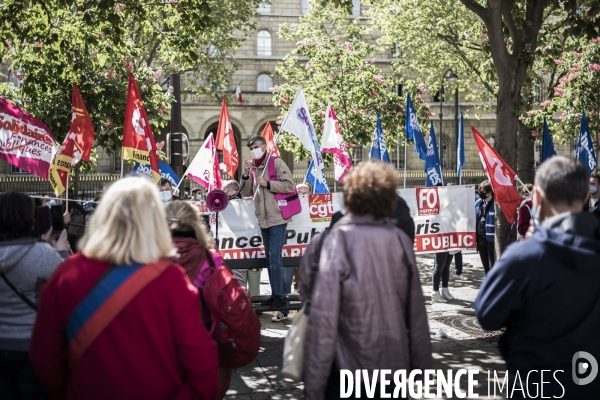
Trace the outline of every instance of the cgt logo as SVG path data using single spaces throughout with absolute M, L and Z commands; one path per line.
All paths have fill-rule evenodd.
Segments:
M 586 385 L 592 382 L 596 377 L 598 373 L 598 363 L 594 356 L 587 352 L 581 351 L 575 353 L 572 359 L 572 377 L 575 384 L 580 385 Z M 580 376 L 586 375 L 587 373 L 587 377 L 580 377 Z
M 309 211 L 310 217 L 313 222 L 322 222 L 329 221 L 334 213 L 331 194 L 316 194 L 314 195 L 309 195 Z
M 430 187 L 426 188 L 417 188 L 416 192 L 418 211 L 418 216 L 422 216 L 439 215 L 440 211 L 440 202 L 437 187 Z

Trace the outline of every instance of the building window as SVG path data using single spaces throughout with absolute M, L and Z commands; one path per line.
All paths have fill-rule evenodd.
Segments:
M 270 1 L 269 0 L 265 0 L 261 2 L 258 7 L 257 12 L 262 13 L 271 13 L 272 11 L 272 6 Z
M 442 169 L 446 170 L 449 166 L 449 149 L 448 140 L 444 137 L 442 137 L 439 144 L 439 148 L 442 166 Z
M 262 30 L 258 32 L 257 41 L 257 55 L 262 56 L 272 56 L 272 46 L 271 33 L 266 30 Z
M 534 104 L 539 104 L 543 102 L 544 100 L 544 85 L 542 80 L 540 79 L 541 80 L 536 80 L 533 85 L 532 92 L 532 99 Z
M 270 92 L 270 88 L 273 87 L 273 81 L 271 77 L 267 74 L 260 74 L 257 78 L 257 91 L 260 92 Z
M 17 174 L 21 175 L 24 174 L 28 174 L 30 173 L 26 171 L 13 165 L 11 165 L 10 173 L 13 174 Z
M 9 82 L 11 83 L 16 87 L 20 87 L 22 84 L 22 80 L 21 80 L 16 77 L 21 75 L 21 72 L 17 70 L 13 71 L 12 71 L 8 74 L 9 76 Z
M 368 148 L 368 152 L 362 145 L 358 145 L 353 149 L 352 154 L 351 152 L 352 156 L 353 165 L 357 165 L 358 163 L 369 159 L 369 155 L 370 147 Z
M 538 168 L 541 162 L 541 141 L 539 142 L 536 140 L 534 143 L 534 167 L 537 168 Z
M 361 11 L 360 0 L 352 0 L 352 16 L 355 17 L 360 17 Z
M 116 173 L 121 173 L 121 155 L 122 151 L 121 148 L 120 148 L 116 150 L 113 155 L 113 172 Z
M 404 55 L 404 53 L 402 51 L 402 44 L 399 40 L 398 42 L 395 42 L 392 48 L 391 54 L 391 58 L 394 59 L 398 59 L 403 57 Z
M 310 0 L 302 0 L 302 13 L 304 14 L 308 13 L 309 9 L 309 6 Z
M 400 144 L 395 144 L 388 148 L 388 152 L 390 157 L 391 165 L 398 169 L 404 169 L 404 143 L 398 143 Z

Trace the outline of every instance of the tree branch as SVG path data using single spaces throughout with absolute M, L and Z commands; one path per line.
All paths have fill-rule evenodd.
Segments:
M 459 57 L 467 66 L 469 68 L 476 74 L 478 78 L 484 86 L 490 93 L 490 94 L 495 95 L 493 88 L 486 82 L 482 79 L 482 75 L 480 70 L 476 66 L 464 53 L 458 45 L 454 40 L 448 40 L 448 38 L 443 35 L 438 35 L 438 38 L 442 39 L 455 48 L 456 52 Z
M 482 19 L 485 24 L 487 17 L 487 12 L 485 8 L 478 4 L 473 0 L 460 0 L 462 4 Z
M 508 30 L 513 43 L 513 53 L 517 54 L 522 50 L 521 36 L 519 30 L 515 24 L 511 9 L 513 2 L 511 1 L 501 1 L 501 10 L 503 18 L 503 22 Z

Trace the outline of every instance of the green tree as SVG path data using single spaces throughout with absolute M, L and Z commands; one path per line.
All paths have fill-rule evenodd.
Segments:
M 400 138 L 404 138 L 405 120 L 405 99 L 397 94 L 398 78 L 384 74 L 376 64 L 377 46 L 369 44 L 361 39 L 367 28 L 359 19 L 349 19 L 345 8 L 339 8 L 312 2 L 309 12 L 296 24 L 280 26 L 280 37 L 296 43 L 296 48 L 276 67 L 277 75 L 287 83 L 272 89 L 275 104 L 280 110 L 282 120 L 289 109 L 298 87 L 302 86 L 319 138 L 324 124 L 326 107 L 330 102 L 338 119 L 343 136 L 350 145 L 367 145 L 371 143 L 377 115 L 379 112 L 387 145 L 391 146 Z M 426 90 L 412 81 L 406 81 L 403 89 L 410 94 L 418 114 L 424 132 L 428 132 L 429 106 L 421 101 L 421 93 Z M 294 152 L 300 159 L 310 155 L 292 135 L 282 135 L 279 140 L 284 149 Z
M 586 112 L 591 132 L 595 132 L 596 138 L 594 145 L 597 155 L 600 150 L 600 146 L 598 142 L 598 134 L 600 130 L 600 93 L 598 89 L 600 85 L 600 37 L 586 41 L 582 39 L 569 39 L 576 41 L 581 51 L 564 52 L 552 62 L 557 66 L 558 81 L 553 90 L 552 97 L 540 105 L 542 109 L 524 112 L 518 117 L 531 129 L 533 138 L 539 138 L 543 127 L 543 120 L 546 116 L 553 140 L 563 143 L 570 143 L 578 137 L 581 121 L 582 111 Z M 561 113 L 557 121 L 553 118 L 557 113 Z
M 475 26 L 480 26 L 487 39 L 481 40 L 488 49 L 497 78 L 496 129 L 496 147 L 499 153 L 514 169 L 517 165 L 517 157 L 520 149 L 531 148 L 530 135 L 518 134 L 522 125 L 517 117 L 523 108 L 523 90 L 531 76 L 531 72 L 534 68 L 539 46 L 543 43 L 540 39 L 544 32 L 542 28 L 546 17 L 560 15 L 569 35 L 591 35 L 596 38 L 598 30 L 597 17 L 600 5 L 597 1 L 551 0 L 487 0 L 483 1 L 471 0 L 450 0 L 424 3 L 418 9 L 405 7 L 406 0 L 392 0 L 390 4 L 395 4 L 402 8 L 398 12 L 418 15 L 421 8 L 425 14 L 431 10 L 434 15 L 448 14 L 452 16 L 459 12 L 458 8 L 465 7 L 471 14 L 469 20 L 476 19 Z M 497 255 L 512 241 L 510 226 L 500 210 L 497 220 L 496 233 Z M 444 34 L 448 26 L 441 24 L 426 26 L 415 24 L 415 29 L 423 30 L 429 28 L 437 33 L 438 25 Z M 396 15 L 390 13 L 384 14 L 377 14 L 378 21 L 395 19 Z M 454 21 L 450 21 L 449 26 L 461 27 L 461 19 L 453 17 Z M 459 35 L 454 35 L 458 44 L 463 38 Z M 486 81 L 479 76 L 479 80 L 485 88 Z
M 64 138 L 70 123 L 71 92 L 74 83 L 78 84 L 96 132 L 96 144 L 112 152 L 120 146 L 124 114 L 128 72 L 132 71 L 136 78 L 154 131 L 165 125 L 164 113 L 169 110 L 173 97 L 168 89 L 170 73 L 184 73 L 185 89 L 201 92 L 211 91 L 224 85 L 235 67 L 231 54 L 244 39 L 243 33 L 254 26 L 249 22 L 260 0 L 184 0 L 116 3 L 97 0 L 45 1 L 28 1 L 8 0 L 0 3 L 0 36 L 6 39 L 0 45 L 1 61 L 11 62 L 11 68 L 22 78 L 22 85 L 16 90 L 8 85 L 0 85 L 0 94 L 10 99 L 47 124 L 60 142 Z

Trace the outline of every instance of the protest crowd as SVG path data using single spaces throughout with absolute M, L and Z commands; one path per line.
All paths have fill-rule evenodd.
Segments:
M 527 398 L 532 380 L 521 379 L 544 370 L 566 370 L 548 385 L 546 395 L 567 394 L 565 399 L 594 398 L 600 391 L 600 379 L 583 384 L 570 376 L 575 354 L 581 354 L 597 372 L 600 356 L 600 208 L 599 178 L 589 167 L 592 154 L 584 161 L 553 155 L 542 162 L 531 186 L 514 181 L 516 175 L 501 159 L 474 127 L 473 131 L 488 179 L 474 187 L 444 183 L 434 137 L 427 145 L 418 125 L 410 128 L 416 151 L 425 162 L 427 191 L 413 190 L 426 204 L 434 193 L 456 193 L 469 208 L 462 217 L 467 233 L 450 237 L 433 251 L 420 246 L 442 242 L 444 223 L 418 220 L 413 200 L 404 195 L 396 170 L 390 165 L 381 130 L 376 130 L 370 159 L 353 166 L 334 116 L 320 146 L 300 88 L 290 111 L 299 118 L 280 129 L 296 136 L 313 158 L 307 181 L 296 186 L 289 168 L 278 155 L 274 134 L 249 138 L 247 145 L 252 157 L 241 164 L 229 124 L 210 135 L 186 171 L 186 177 L 200 186 L 187 194 L 176 182 L 161 175 L 156 145 L 148 124 L 126 115 L 122 157 L 149 166 L 147 176 L 123 177 L 105 190 L 91 214 L 69 196 L 68 167 L 88 158 L 93 135 L 85 116 L 73 118 L 71 132 L 53 160 L 48 159 L 45 177 L 51 181 L 56 197 L 9 192 L 0 195 L 0 399 L 224 399 L 235 370 L 251 363 L 260 352 L 261 328 L 255 307 L 275 312 L 272 321 L 293 321 L 282 358 L 284 376 L 304 383 L 305 399 L 340 399 L 340 370 L 427 370 L 433 368 L 433 353 L 425 302 L 452 302 L 451 281 L 463 279 L 462 252 L 476 250 L 486 275 L 473 307 L 480 325 L 487 330 L 504 330 L 498 349 L 506 363 L 509 384 Z M 254 213 L 241 222 L 253 226 L 263 249 L 271 296 L 255 305 L 247 287 L 250 271 L 229 268 L 230 259 L 222 247 L 219 218 L 246 203 Z M 289 228 L 304 216 L 307 201 L 329 193 L 323 174 L 323 152 L 333 153 L 336 179 L 343 183 L 342 199 L 324 228 L 308 239 L 297 268 L 284 267 Z M 423 293 L 416 255 L 435 252 L 431 293 Z M 512 226 L 515 240 L 500 255 L 496 244 L 499 209 Z M 221 150 L 230 177 L 240 165 L 241 180 L 222 181 L 217 150 Z M 131 75 L 128 97 L 141 98 Z M 297 294 L 303 304 L 295 314 L 290 304 Z M 442 216 L 448 201 L 429 207 Z M 140 118 L 147 118 L 141 102 L 137 103 Z

